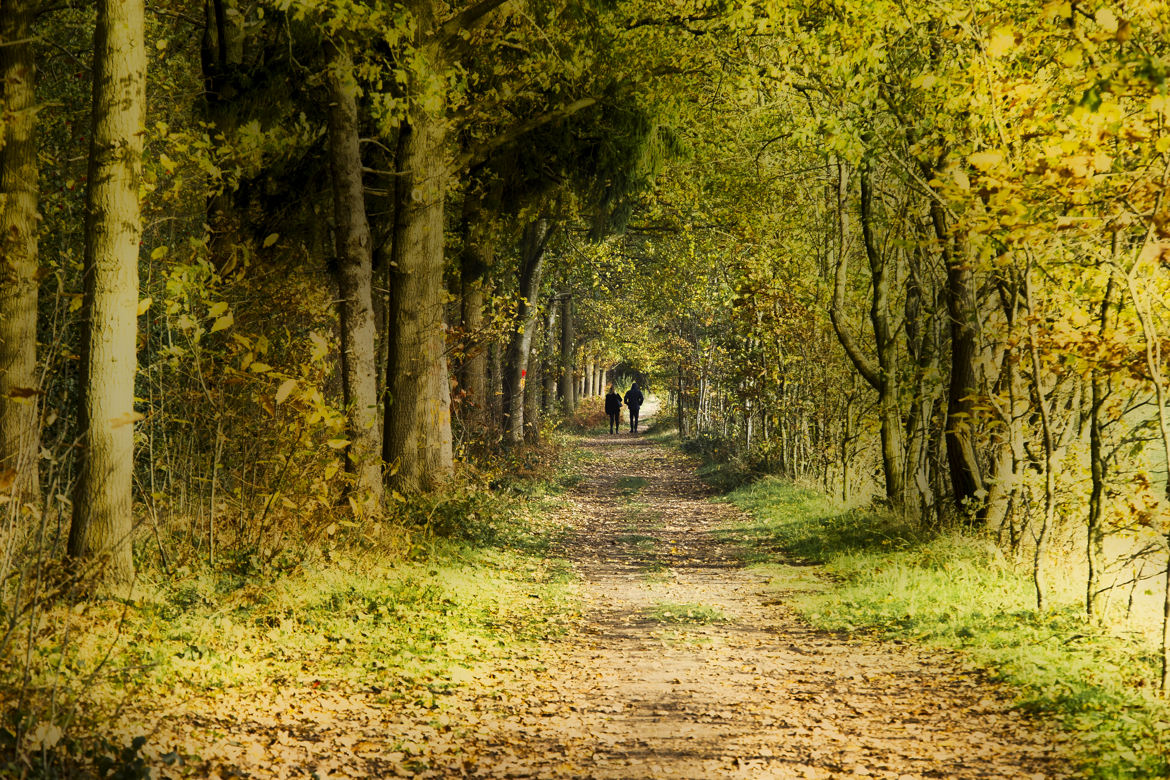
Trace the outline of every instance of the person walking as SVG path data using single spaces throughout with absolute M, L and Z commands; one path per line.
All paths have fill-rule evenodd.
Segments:
M 614 434 L 619 431 L 622 402 L 622 398 L 616 391 L 614 385 L 610 384 L 609 391 L 605 397 L 605 409 L 609 419 L 609 430 L 610 434 Z
M 639 413 L 640 407 L 644 401 L 644 397 L 635 380 L 627 392 L 624 397 L 625 404 L 629 408 L 630 418 L 630 429 L 631 433 L 636 433 L 638 429 Z

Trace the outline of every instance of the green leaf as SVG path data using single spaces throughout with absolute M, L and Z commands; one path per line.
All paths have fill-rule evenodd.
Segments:
M 292 392 L 296 388 L 297 384 L 296 380 L 290 378 L 284 381 L 278 388 L 275 395 L 275 401 L 278 405 L 284 402 Z
M 218 318 L 214 323 L 210 331 L 212 334 L 230 328 L 234 323 L 234 318 L 233 314 L 229 312 L 224 316 Z

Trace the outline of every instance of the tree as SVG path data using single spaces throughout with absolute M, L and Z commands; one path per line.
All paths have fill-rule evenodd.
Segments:
M 381 432 L 377 425 L 377 340 L 372 297 L 373 269 L 371 237 L 364 200 L 357 100 L 358 86 L 354 78 L 352 58 L 341 44 L 331 44 L 332 56 L 327 75 L 329 108 L 328 133 L 335 220 L 336 276 L 339 294 L 342 386 L 347 419 L 346 466 L 354 481 L 353 488 L 360 502 L 371 510 L 379 505 L 382 493 Z
M 98 0 L 93 63 L 93 97 L 87 191 L 82 316 L 85 326 L 81 355 L 81 388 L 78 413 L 82 439 L 79 474 L 73 496 L 73 510 L 68 549 L 71 558 L 94 561 L 101 587 L 125 586 L 134 576 L 132 549 L 132 484 L 133 464 L 134 396 L 139 243 L 142 230 L 139 199 L 145 113 L 146 54 L 143 0 Z
M 234 0 L 204 0 L 204 24 L 200 47 L 201 70 L 204 81 L 207 118 L 214 127 L 222 150 L 236 141 L 239 96 L 245 47 L 244 17 Z M 241 225 L 233 201 L 232 184 L 223 180 L 222 171 L 220 185 L 208 198 L 207 207 L 210 258 L 214 266 L 224 272 L 230 272 L 236 265 Z
M 460 34 L 472 29 L 505 0 L 485 0 L 448 19 L 439 19 L 442 5 L 435 0 L 415 0 L 407 5 L 414 23 L 410 44 L 410 67 L 404 91 L 406 97 L 405 118 L 401 123 L 397 163 L 401 196 L 396 201 L 392 261 L 391 321 L 394 342 L 390 350 L 383 449 L 389 483 L 400 490 L 414 491 L 435 488 L 451 476 L 454 468 L 450 412 L 450 390 L 446 357 L 443 271 L 444 255 L 445 202 L 449 177 L 450 99 L 446 86 L 450 68 L 464 41 Z
M 559 390 L 564 415 L 569 418 L 577 407 L 576 385 L 574 378 L 574 361 L 576 348 L 573 292 L 563 293 L 561 300 L 561 322 L 559 368 L 560 373 Z
M 529 365 L 529 356 L 537 323 L 544 256 L 552 230 L 551 217 L 542 213 L 525 226 L 521 246 L 519 277 L 517 325 L 509 341 L 505 361 L 503 409 L 505 438 L 509 444 L 518 444 L 524 440 L 524 401 L 526 392 L 532 392 L 531 385 L 526 390 L 525 373 Z
M 7 0 L 0 7 L 0 127 L 4 136 L 0 140 L 0 487 L 9 482 L 16 497 L 31 500 L 39 494 L 38 460 L 39 444 L 36 363 L 38 275 L 37 209 L 38 193 L 34 52 L 31 27 L 35 4 L 30 0 Z
M 906 508 L 902 420 L 900 406 L 896 339 L 890 324 L 891 305 L 890 301 L 892 269 L 889 259 L 878 245 L 875 236 L 872 175 L 869 163 L 863 163 L 860 173 L 860 215 L 864 250 L 869 263 L 872 283 L 870 314 L 876 353 L 876 362 L 861 350 L 846 321 L 844 311 L 846 267 L 851 238 L 848 234 L 847 170 L 844 163 L 838 162 L 839 180 L 838 209 L 840 216 L 839 257 L 835 277 L 834 293 L 830 309 L 831 319 L 843 348 L 860 375 L 878 393 L 879 415 L 881 426 L 881 450 L 886 496 L 894 507 Z
M 463 356 L 458 368 L 459 387 L 464 394 L 462 404 L 467 410 L 463 418 L 473 425 L 486 425 L 488 421 L 487 374 L 487 346 L 484 342 L 484 309 L 486 277 L 494 259 L 495 245 L 489 226 L 489 213 L 481 197 L 469 192 L 465 194 L 461 221 L 462 245 L 460 256 L 460 334 L 463 340 Z
M 435 488 L 453 474 L 453 459 L 450 420 L 450 390 L 447 374 L 442 276 L 446 179 L 444 118 L 420 109 L 400 130 L 403 137 L 399 165 L 406 195 L 396 203 L 397 225 L 392 265 L 391 315 L 392 339 L 387 376 L 388 406 L 385 419 L 384 457 L 389 466 L 390 483 L 400 489 L 415 491 Z M 427 48 L 431 58 L 440 55 L 435 45 Z

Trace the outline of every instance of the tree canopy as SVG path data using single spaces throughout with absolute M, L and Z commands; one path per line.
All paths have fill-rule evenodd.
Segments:
M 1037 609 L 1045 606 L 1050 545 L 1077 545 L 1088 569 L 1084 611 L 1099 616 L 1107 575 L 1145 555 L 1165 556 L 1170 535 L 1170 275 L 1169 5 L 1158 0 L 1020 2 L 1015 0 L 586 0 L 263 0 L 3 2 L 0 15 L 0 492 L 7 545 L 0 581 L 13 600 L 46 559 L 65 561 L 62 589 L 94 594 L 129 587 L 138 569 L 188 560 L 253 559 L 263 567 L 339 527 L 394 527 L 422 500 L 512 467 L 609 384 L 643 380 L 683 439 L 854 502 L 872 501 L 917 524 L 986 534 L 1033 571 Z

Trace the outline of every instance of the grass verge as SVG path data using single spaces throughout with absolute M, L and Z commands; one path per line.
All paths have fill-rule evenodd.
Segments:
M 1156 695 L 1157 653 L 1148 643 L 1131 635 L 1107 631 L 1084 622 L 1074 594 L 1057 595 L 1057 607 L 1043 614 L 1034 611 L 1030 578 L 1006 561 L 991 541 L 959 535 L 925 533 L 877 512 L 841 509 L 821 494 L 775 478 L 767 478 L 733 491 L 728 498 L 753 517 L 751 522 L 727 529 L 724 533 L 741 543 L 747 561 L 771 568 L 805 618 L 818 628 L 856 632 L 961 650 L 973 662 L 1019 690 L 1018 706 L 1074 735 L 1080 751 L 1079 771 L 1093 779 L 1170 777 L 1170 706 Z M 822 574 L 810 572 L 808 563 L 823 564 Z

